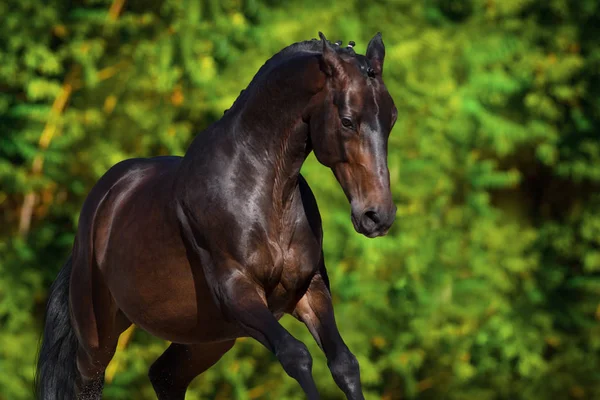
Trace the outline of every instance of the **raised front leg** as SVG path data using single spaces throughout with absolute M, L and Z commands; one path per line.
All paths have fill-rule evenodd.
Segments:
M 350 400 L 364 400 L 361 386 L 359 366 L 357 359 L 350 351 L 341 337 L 335 321 L 334 314 L 330 292 L 321 275 L 317 274 L 313 279 L 307 292 L 298 303 L 294 312 L 295 317 L 304 322 L 319 345 L 323 350 L 327 358 L 330 370 L 336 383 Z
M 234 272 L 230 278 L 222 285 L 224 297 L 222 301 L 229 318 L 238 322 L 249 335 L 257 340 L 274 353 L 288 375 L 297 380 L 306 394 L 309 400 L 318 400 L 319 396 L 312 374 L 312 357 L 304 344 L 296 339 L 286 330 L 279 323 L 268 308 L 264 295 L 258 286 L 240 272 Z

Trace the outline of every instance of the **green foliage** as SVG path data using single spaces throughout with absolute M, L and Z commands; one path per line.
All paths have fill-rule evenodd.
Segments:
M 389 162 L 394 198 L 400 209 L 390 235 L 371 241 L 353 232 L 348 204 L 332 174 L 310 157 L 303 171 L 317 195 L 324 221 L 326 256 L 340 331 L 359 360 L 368 399 L 600 399 L 600 181 L 600 4 L 593 0 L 509 0 L 345 1 L 341 2 L 254 0 L 205 0 L 126 1 L 121 11 L 109 0 L 52 1 L 10 0 L 0 5 L 0 211 L 0 399 L 31 399 L 36 346 L 42 325 L 47 290 L 70 250 L 81 205 L 90 187 L 111 166 L 124 158 L 184 153 L 193 136 L 222 115 L 260 67 L 273 53 L 294 42 L 315 37 L 319 29 L 332 39 L 355 40 L 360 53 L 374 33 L 382 30 L 386 48 L 385 79 L 400 113 L 390 140 Z M 191 384 L 188 399 L 302 399 L 297 384 L 285 374 L 272 355 L 252 340 L 241 340 L 223 360 Z M 145 371 L 167 345 L 137 329 L 131 343 L 114 357 L 117 373 L 105 390 L 106 399 L 154 398 Z M 308 345 L 315 359 L 313 372 L 324 399 L 342 399 L 327 370 L 326 361 L 304 327 L 290 318 L 282 319 L 288 329 Z M 28 196 L 33 198 L 31 227 L 23 226 Z

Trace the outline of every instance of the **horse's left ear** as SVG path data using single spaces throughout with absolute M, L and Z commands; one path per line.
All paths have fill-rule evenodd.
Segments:
M 370 41 L 368 45 L 366 55 L 367 59 L 371 62 L 371 65 L 376 74 L 381 75 L 383 70 L 383 66 L 385 55 L 385 47 L 382 38 L 381 32 L 378 32 Z
M 326 38 L 322 32 L 318 32 L 322 42 L 322 54 L 324 65 L 324 72 L 328 75 L 337 79 L 339 79 L 345 74 L 341 59 Z

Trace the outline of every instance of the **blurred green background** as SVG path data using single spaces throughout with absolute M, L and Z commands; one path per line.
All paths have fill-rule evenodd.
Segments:
M 600 399 L 600 4 L 595 0 L 388 0 L 305 1 L 261 0 L 46 0 L 5 0 L 0 5 L 0 396 L 2 400 L 31 399 L 34 365 L 48 288 L 70 251 L 82 202 L 94 182 L 111 166 L 124 158 L 184 153 L 193 136 L 221 116 L 267 58 L 291 43 L 315 37 L 320 29 L 332 40 L 355 40 L 361 54 L 372 35 L 381 30 L 386 47 L 385 80 L 400 113 L 390 140 L 389 163 L 395 202 L 399 207 L 396 223 L 387 237 L 369 240 L 353 232 L 346 199 L 331 173 L 310 157 L 302 170 L 316 194 L 324 220 L 325 250 L 340 331 L 360 362 L 367 399 Z M 187 399 L 303 399 L 301 392 L 268 351 L 252 340 L 240 340 L 226 358 L 191 384 Z M 105 399 L 155 399 L 146 375 L 149 366 L 167 345 L 140 330 L 130 330 L 108 371 Z M 314 357 L 314 375 L 324 399 L 341 399 L 320 351 L 304 327 L 287 316 L 282 320 L 292 333 L 308 345 Z

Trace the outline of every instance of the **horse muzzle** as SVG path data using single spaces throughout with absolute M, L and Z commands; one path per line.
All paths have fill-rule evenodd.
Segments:
M 397 207 L 392 204 L 391 207 L 370 207 L 361 209 L 358 211 L 353 207 L 351 218 L 356 231 L 370 238 L 386 235 L 395 220 Z

